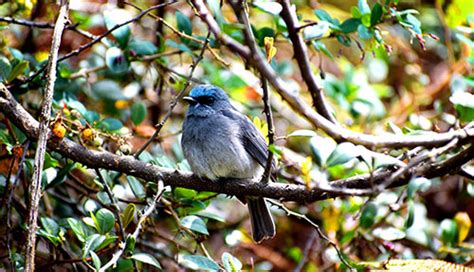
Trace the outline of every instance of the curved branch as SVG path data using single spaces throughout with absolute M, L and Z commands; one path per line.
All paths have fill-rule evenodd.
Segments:
M 316 128 L 321 129 L 338 142 L 348 141 L 357 144 L 370 148 L 386 147 L 397 148 L 422 146 L 429 147 L 440 146 L 446 144 L 455 138 L 468 141 L 474 141 L 474 128 L 464 129 L 442 133 L 433 133 L 421 135 L 406 135 L 402 136 L 393 134 L 380 136 L 371 135 L 354 132 L 343 127 L 333 123 L 316 112 L 278 76 L 268 63 L 258 54 L 252 54 L 248 47 L 241 44 L 222 32 L 217 23 L 210 13 L 205 4 L 202 0 L 192 0 L 193 5 L 201 18 L 209 27 L 219 41 L 238 54 L 263 74 L 281 96 L 291 107 L 295 111 L 302 115 L 306 119 Z
M 334 181 L 322 188 L 316 187 L 308 190 L 305 186 L 292 184 L 255 182 L 248 180 L 232 179 L 213 181 L 197 177 L 188 172 L 184 172 L 173 169 L 159 167 L 135 159 L 131 156 L 119 156 L 111 153 L 91 150 L 68 139 L 50 139 L 48 145 L 51 151 L 55 151 L 64 156 L 91 168 L 102 168 L 119 172 L 149 181 L 163 181 L 165 185 L 187 188 L 202 191 L 208 191 L 230 195 L 241 196 L 258 196 L 286 201 L 305 202 L 311 202 L 341 195 L 373 195 L 372 184 L 382 184 L 393 172 L 388 170 L 381 171 L 373 175 L 361 175 L 344 180 Z M 0 111 L 31 139 L 37 139 L 39 124 L 21 105 L 17 103 L 5 86 L 0 84 Z M 414 173 L 420 176 L 433 177 L 434 172 L 438 177 L 451 172 L 472 159 L 474 155 L 474 143 L 463 151 L 447 160 L 443 165 L 431 164 L 422 171 L 415 167 L 405 175 L 398 177 L 390 187 L 405 185 L 408 181 Z

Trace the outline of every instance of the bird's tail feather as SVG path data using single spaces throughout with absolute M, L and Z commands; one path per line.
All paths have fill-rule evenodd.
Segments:
M 271 238 L 275 236 L 275 226 L 272 217 L 264 199 L 265 198 L 254 198 L 248 197 L 247 200 L 250 217 L 251 220 L 253 240 L 257 243 L 259 243 L 264 240 Z

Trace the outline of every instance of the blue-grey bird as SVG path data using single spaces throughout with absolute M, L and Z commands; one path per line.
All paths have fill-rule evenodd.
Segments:
M 214 180 L 221 178 L 238 178 L 243 179 L 260 178 L 263 173 L 267 160 L 268 152 L 267 143 L 259 131 L 248 118 L 232 106 L 226 93 L 218 87 L 211 85 L 198 85 L 192 89 L 189 96 L 182 98 L 190 104 L 183 125 L 183 131 L 181 143 L 185 156 L 189 163 L 193 172 L 199 176 Z M 254 241 L 258 243 L 275 235 L 275 226 L 269 210 L 264 199 L 260 197 L 246 197 L 252 228 L 252 234 Z

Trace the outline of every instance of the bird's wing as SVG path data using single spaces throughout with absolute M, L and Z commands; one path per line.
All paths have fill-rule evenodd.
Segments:
M 233 109 L 230 109 L 223 112 L 225 116 L 233 120 L 240 122 L 240 129 L 241 127 L 240 136 L 243 144 L 246 151 L 263 167 L 265 167 L 267 162 L 268 150 L 267 144 L 265 140 L 258 129 L 254 125 L 246 116 L 237 111 Z M 275 166 L 273 161 L 273 166 Z

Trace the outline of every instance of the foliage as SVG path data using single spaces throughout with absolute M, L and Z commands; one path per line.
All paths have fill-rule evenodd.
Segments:
M 174 270 L 180 268 L 211 271 L 271 270 L 285 271 L 297 268 L 308 272 L 325 268 L 344 271 L 348 264 L 356 268 L 412 266 L 417 259 L 430 258 L 460 264 L 472 263 L 474 237 L 471 226 L 474 195 L 472 162 L 463 167 L 464 177 L 455 174 L 432 178 L 412 176 L 405 186 L 376 191 L 368 196 L 354 196 L 343 192 L 340 197 L 304 204 L 288 203 L 290 210 L 307 218 L 301 221 L 273 206 L 278 236 L 258 246 L 252 243 L 246 209 L 238 200 L 214 193 L 178 187 L 166 187 L 154 212 L 144 220 L 143 214 L 160 190 L 159 181 L 141 179 L 110 170 L 89 168 L 49 150 L 46 156 L 42 182 L 42 202 L 39 219 L 37 270 L 49 270 L 67 262 L 67 269 L 98 270 L 111 260 L 115 252 L 123 250 L 114 270 L 121 271 L 153 269 Z M 186 106 L 176 99 L 189 83 L 211 83 L 226 90 L 238 108 L 249 116 L 266 137 L 269 129 L 264 115 L 259 71 L 227 47 L 214 34 L 205 42 L 209 30 L 188 2 L 180 1 L 151 12 L 132 23 L 126 23 L 138 15 L 141 7 L 151 7 L 155 1 L 143 1 L 120 8 L 98 3 L 82 10 L 71 5 L 69 27 L 65 32 L 59 56 L 68 56 L 59 61 L 51 124 L 53 141 L 69 139 L 93 150 L 108 151 L 121 156 L 136 155 L 140 161 L 166 168 L 191 171 L 179 145 L 181 128 Z M 474 64 L 474 12 L 469 1 L 435 2 L 357 0 L 336 5 L 320 4 L 314 6 L 308 1 L 295 1 L 300 33 L 308 51 L 311 67 L 338 121 L 349 129 L 369 134 L 397 136 L 426 135 L 466 126 L 474 120 L 474 77 L 471 71 Z M 370 148 L 347 141 L 336 140 L 309 125 L 278 96 L 275 88 L 270 88 L 277 142 L 268 148 L 279 159 L 278 182 L 305 185 L 308 189 L 329 187 L 336 180 L 408 167 L 410 148 Z M 38 117 L 45 78 L 44 68 L 47 62 L 51 31 L 5 19 L 15 18 L 33 22 L 54 22 L 58 8 L 49 1 L 16 1 L 0 4 L 0 80 L 28 112 Z M 24 269 L 24 249 L 29 183 L 33 168 L 35 144 L 2 112 L 0 116 L 0 217 L 8 222 L 0 229 L 6 234 L 0 241 L 0 268 Z M 281 16 L 282 4 L 269 1 L 253 1 L 248 7 L 253 35 L 264 59 L 297 96 L 309 103 L 314 102 L 296 61 L 288 27 Z M 206 3 L 223 34 L 245 45 L 244 23 L 236 15 L 231 4 L 214 0 Z M 459 145 L 431 159 L 438 163 L 462 151 Z M 136 153 L 152 136 L 158 126 L 161 131 L 144 152 Z M 86 43 L 90 45 L 87 50 L 67 55 Z M 114 30 L 98 42 L 92 40 L 108 30 Z M 325 236 L 312 236 L 318 224 Z M 36 4 L 41 14 L 32 13 Z M 417 268 L 429 264 L 417 263 Z M 190 77 L 192 66 L 197 67 Z

